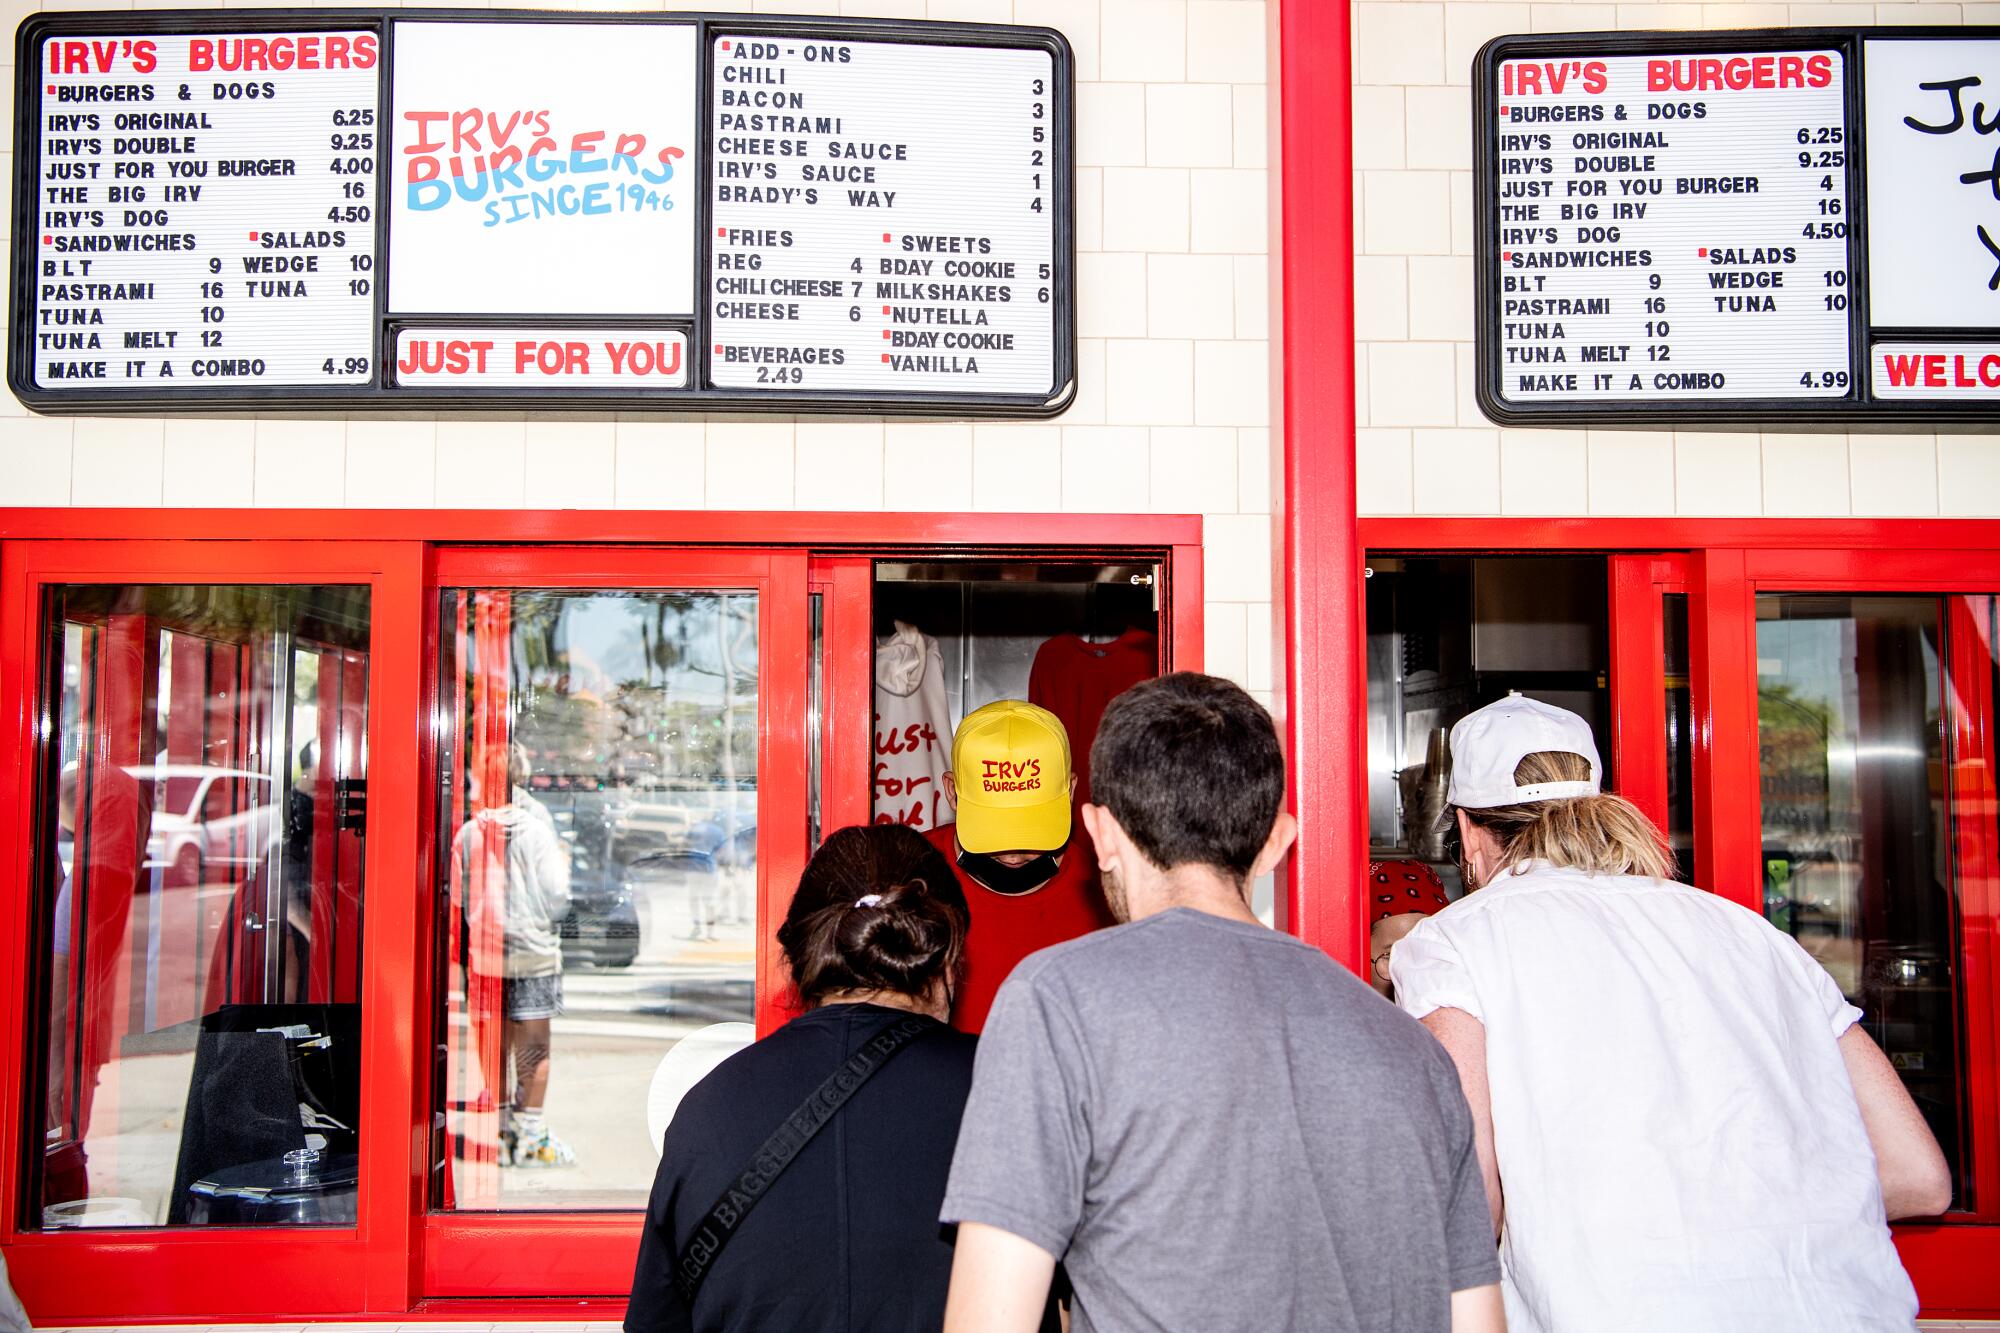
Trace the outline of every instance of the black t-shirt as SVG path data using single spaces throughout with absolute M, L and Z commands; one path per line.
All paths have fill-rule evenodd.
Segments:
M 935 1333 L 942 1321 L 952 1261 L 951 1234 L 938 1219 L 961 1116 L 971 1083 L 976 1039 L 940 1025 L 899 1052 L 859 1089 L 778 1178 L 710 1268 L 691 1314 L 672 1283 L 673 1265 L 699 1222 L 773 1131 L 847 1058 L 907 1012 L 867 1004 L 837 1004 L 812 1010 L 727 1060 L 686 1095 L 666 1134 L 662 1159 L 649 1205 L 625 1327 L 628 1333 L 818 1333 Z

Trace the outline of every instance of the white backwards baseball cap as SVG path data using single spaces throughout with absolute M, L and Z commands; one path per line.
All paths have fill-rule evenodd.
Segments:
M 1590 725 L 1575 713 L 1512 692 L 1505 698 L 1470 713 L 1453 726 L 1450 736 L 1451 771 L 1446 801 L 1463 809 L 1486 809 L 1539 801 L 1595 795 L 1601 791 L 1602 767 Z M 1523 757 L 1540 752 L 1574 753 L 1589 761 L 1589 780 L 1517 785 L 1514 774 Z

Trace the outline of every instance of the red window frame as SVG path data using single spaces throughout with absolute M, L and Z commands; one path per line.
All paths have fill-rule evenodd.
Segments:
M 755 563 L 776 571 L 760 609 L 768 652 L 789 662 L 784 693 L 765 693 L 762 704 L 799 720 L 777 754 L 761 755 L 762 771 L 796 817 L 765 853 L 759 891 L 764 912 L 778 913 L 805 857 L 806 593 L 819 590 L 826 619 L 822 827 L 866 816 L 868 796 L 870 564 L 877 557 L 960 555 L 1075 559 L 1106 552 L 1160 559 L 1167 576 L 1167 661 L 1191 669 L 1202 663 L 1202 524 L 1198 516 L 913 513 L 0 509 L 0 708 L 20 754 L 32 753 L 41 664 L 39 587 L 64 582 L 361 583 L 371 585 L 370 752 L 364 951 L 363 1195 L 358 1226 L 342 1230 L 192 1229 L 47 1233 L 23 1229 L 19 1212 L 31 992 L 31 765 L 0 766 L 0 827 L 12 826 L 14 856 L 0 859 L 0 979 L 0 1048 L 0 1234 L 14 1283 L 40 1324 L 352 1318 L 618 1317 L 638 1230 L 637 1214 L 433 1214 L 429 1199 L 434 780 L 439 588 L 446 586 L 739 586 Z M 758 1024 L 774 1025 L 778 956 L 768 938 L 758 961 Z M 834 654 L 836 623 L 860 653 Z
M 2000 1045 L 1996 1045 L 1993 928 L 2000 905 L 2000 879 L 1996 876 L 1996 830 L 1990 817 L 1958 821 L 1953 830 L 1960 914 L 1967 1076 L 1966 1092 L 1976 1211 L 1955 1213 L 1948 1221 L 1897 1226 L 1897 1242 L 1927 1307 L 1992 1307 L 2000 1298 L 1991 1285 L 1993 1247 L 2000 1234 Z M 1890 549 L 1752 549 L 1723 552 L 1709 581 L 1720 606 L 1745 608 L 1745 633 L 1727 638 L 1740 657 L 1730 662 L 1710 658 L 1709 671 L 1726 674 L 1733 690 L 1740 682 L 1749 694 L 1748 763 L 1755 778 L 1756 680 L 1754 600 L 1760 593 L 1821 591 L 1981 595 L 2000 594 L 2000 551 Z M 1950 682 L 1964 692 L 1958 701 L 1946 700 L 1947 725 L 1953 730 L 1951 783 L 1956 806 L 1994 810 L 1993 661 L 1982 651 L 1960 606 L 1948 607 L 1958 632 L 1948 636 Z M 1741 798 L 1718 802 L 1714 820 L 1731 846 L 1761 846 L 1760 783 L 1753 782 Z M 1966 1267 L 1960 1258 L 1968 1241 L 1962 1232 L 1979 1233 L 1981 1260 Z
M 806 858 L 806 702 L 809 647 L 806 619 L 807 559 L 805 551 L 469 547 L 438 551 L 428 614 L 435 618 L 442 590 L 453 588 L 571 589 L 626 588 L 752 591 L 758 595 L 759 670 L 757 903 L 760 923 L 781 920 Z M 611 1297 L 628 1291 L 638 1243 L 640 1218 L 632 1212 L 461 1212 L 435 1209 L 426 1217 L 423 1286 L 426 1297 L 533 1298 L 559 1293 Z M 772 930 L 766 929 L 758 949 L 754 989 L 756 1022 L 760 1035 L 783 1023 L 784 966 Z M 436 791 L 436 744 L 425 749 L 425 791 Z M 436 850 L 435 812 L 425 809 L 423 838 Z M 422 985 L 426 1016 L 437 998 Z M 440 643 L 445 627 L 435 626 L 431 634 Z
M 1612 770 L 1622 795 L 1632 801 L 1662 829 L 1668 827 L 1667 743 L 1665 712 L 1665 595 L 1685 593 L 1686 561 L 1674 553 L 1611 556 L 1608 571 L 1610 638 L 1609 682 L 1613 701 Z M 1654 700 L 1650 709 L 1643 701 Z
M 29 762 L 0 766 L 0 819 L 10 831 L 13 855 L 0 871 L 0 970 L 17 979 L 0 1014 L 0 1106 L 7 1108 L 0 1143 L 0 1233 L 8 1238 L 12 1281 L 45 1320 L 72 1312 L 98 1318 L 147 1318 L 167 1307 L 204 1309 L 214 1316 L 252 1316 L 281 1306 L 312 1314 L 366 1308 L 405 1283 L 394 1257 L 411 1239 L 414 1219 L 403 1205 L 409 1183 L 394 1157 L 412 1102 L 419 1035 L 394 990 L 415 964 L 412 936 L 393 927 L 413 909 L 412 883 L 393 871 L 416 855 L 407 824 L 375 822 L 366 843 L 363 942 L 362 1210 L 353 1229 L 151 1229 L 106 1236 L 21 1230 L 18 1216 L 25 1159 L 21 1134 L 36 998 L 27 989 L 40 970 L 31 964 L 31 839 L 37 807 Z M 365 584 L 371 588 L 368 739 L 372 754 L 390 753 L 418 739 L 415 646 L 373 628 L 415 613 L 422 572 L 415 548 L 380 542 L 36 542 L 8 543 L 0 555 L 0 714 L 10 721 L 15 755 L 33 755 L 38 737 L 43 588 L 66 583 Z M 404 803 L 416 797 L 413 768 L 378 763 L 370 778 L 372 801 Z M 227 1270 L 239 1278 L 219 1285 L 212 1275 Z

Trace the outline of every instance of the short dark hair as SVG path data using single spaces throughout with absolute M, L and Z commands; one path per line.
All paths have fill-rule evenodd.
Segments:
M 1278 817 L 1284 797 L 1284 758 L 1269 713 L 1238 686 L 1221 678 L 1181 671 L 1138 684 L 1114 699 L 1104 714 L 1091 750 L 1091 801 L 1106 808 L 1151 863 L 1166 871 L 1185 864 L 1203 864 L 1222 870 L 1240 883 L 1247 879 Z
M 829 835 L 808 863 L 777 936 L 803 1003 L 810 1008 L 831 993 L 850 990 L 885 991 L 920 997 L 941 977 L 951 978 L 959 966 L 969 925 L 969 909 L 955 871 L 941 853 L 917 831 L 899 824 L 844 827 Z M 862 907 L 858 902 L 873 895 L 880 899 Z

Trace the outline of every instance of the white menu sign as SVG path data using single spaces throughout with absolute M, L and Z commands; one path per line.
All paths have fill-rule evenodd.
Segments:
M 1871 349 L 1871 374 L 1873 390 L 1878 398 L 2000 402 L 2000 344 L 1985 341 L 1968 343 L 1900 342 L 1876 343 Z
M 687 340 L 682 332 L 658 329 L 441 327 L 402 328 L 397 335 L 395 371 L 399 386 L 522 388 L 540 391 L 588 391 L 594 389 L 677 388 L 687 383 Z
M 712 41 L 712 219 L 708 284 L 712 383 L 747 390 L 1050 395 L 1055 389 L 1057 167 L 1055 65 L 1048 51 L 729 34 Z
M 1497 67 L 1495 178 L 1497 383 L 1490 386 L 1504 406 L 1533 407 L 1565 402 L 1637 403 L 1702 399 L 1838 399 L 1851 390 L 1843 57 L 1835 50 L 1511 59 Z
M 395 313 L 685 316 L 693 311 L 696 163 L 695 29 L 692 24 L 458 22 L 396 23 L 389 308 Z
M 1868 156 L 1870 320 L 1875 327 L 2000 328 L 2000 139 L 2000 40 L 1897 40 L 1872 38 L 1863 45 Z
M 373 367 L 379 46 L 372 31 L 52 38 L 40 44 L 40 99 L 31 317 L 34 385 L 45 390 L 123 388 L 216 390 L 367 382 Z

